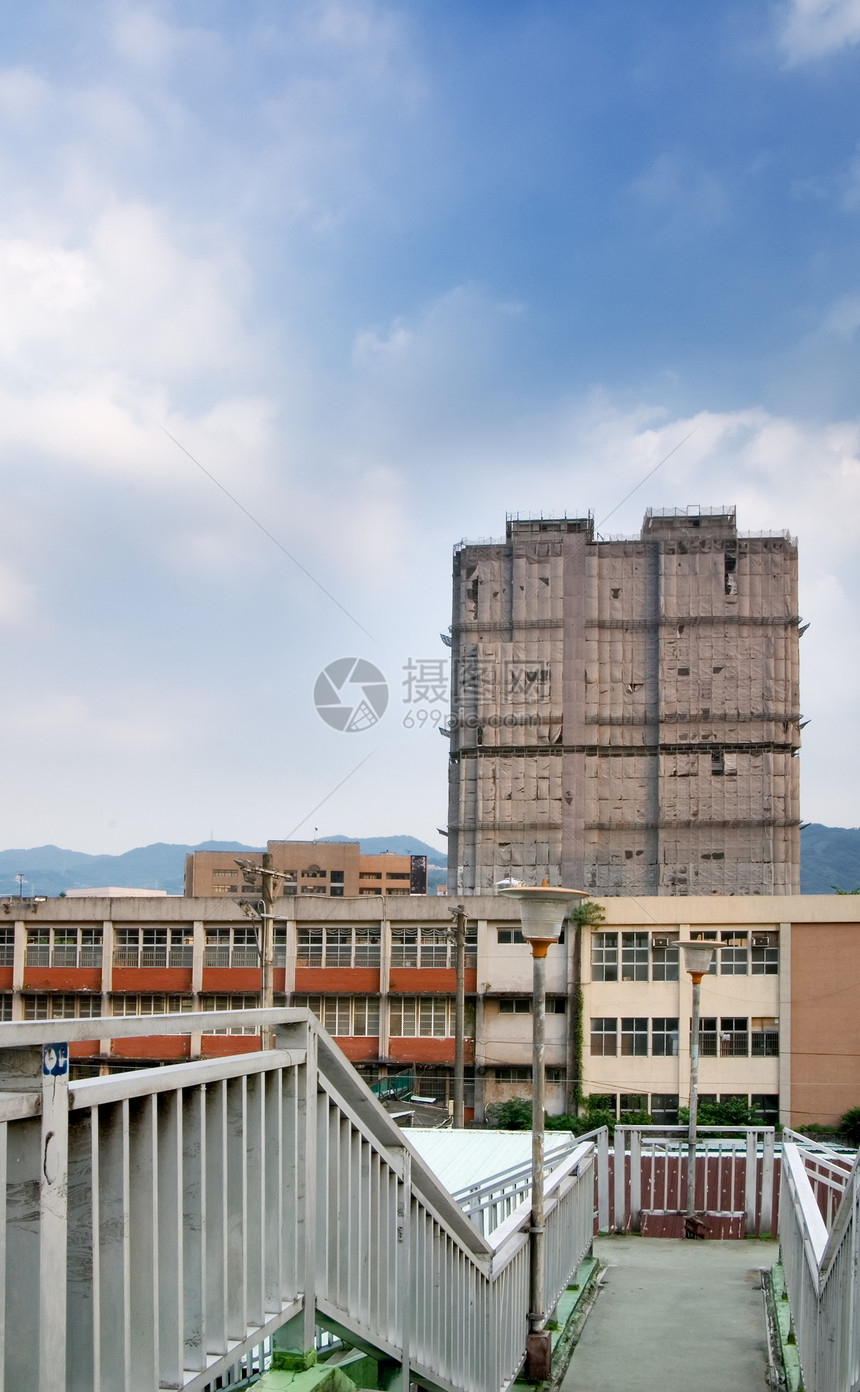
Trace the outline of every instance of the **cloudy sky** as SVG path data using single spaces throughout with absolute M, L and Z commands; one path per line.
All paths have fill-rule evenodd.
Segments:
M 736 503 L 741 529 L 790 529 L 801 545 L 804 687 L 803 818 L 856 825 L 860 751 L 853 736 L 860 668 L 860 0 L 584 0 L 174 0 L 36 0 L 6 9 L 0 46 L 0 454 L 4 507 L 0 567 L 2 847 L 56 844 L 111 853 L 147 842 L 409 832 L 435 842 L 446 817 L 446 745 L 408 678 L 444 679 L 452 542 L 503 533 L 506 512 L 592 513 L 604 534 L 636 534 L 645 508 Z M 346 656 L 378 665 L 391 687 L 387 712 L 373 728 L 343 734 L 318 718 L 312 695 L 321 668 Z

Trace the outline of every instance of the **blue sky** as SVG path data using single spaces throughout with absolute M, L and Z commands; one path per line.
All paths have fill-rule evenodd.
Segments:
M 36 0 L 5 15 L 0 57 L 0 445 L 5 525 L 0 560 L 0 633 L 6 658 L 0 701 L 3 784 L 0 844 L 116 852 L 147 841 L 408 832 L 433 840 L 446 818 L 446 746 L 426 716 L 435 704 L 404 702 L 406 664 L 444 662 L 452 542 L 503 534 L 506 512 L 587 512 L 611 535 L 637 533 L 645 507 L 736 504 L 741 529 L 790 529 L 801 545 L 804 744 L 803 818 L 838 825 L 855 824 L 860 755 L 839 731 L 853 728 L 860 671 L 860 252 L 860 0 L 748 0 L 743 4 L 328 0 L 76 4 Z M 371 729 L 340 734 L 317 717 L 312 694 L 319 670 L 341 656 L 364 657 L 382 669 L 392 693 L 384 718 Z

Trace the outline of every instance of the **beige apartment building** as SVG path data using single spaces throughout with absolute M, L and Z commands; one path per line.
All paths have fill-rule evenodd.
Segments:
M 267 843 L 280 896 L 319 895 L 330 897 L 354 897 L 362 895 L 405 895 L 427 892 L 426 857 L 388 852 L 363 856 L 359 842 L 308 842 L 275 840 Z M 190 897 L 205 897 L 217 895 L 240 895 L 254 884 L 253 875 L 246 875 L 238 861 L 259 866 L 262 852 L 243 853 L 196 851 L 185 856 L 185 894 Z
M 505 877 L 578 885 L 597 895 L 793 894 L 799 890 L 799 631 L 796 542 L 786 533 L 738 533 L 734 508 L 648 511 L 638 538 L 601 539 L 590 518 L 508 519 L 504 541 L 460 544 L 454 555 L 449 790 L 449 893 L 486 892 Z
M 702 934 L 716 944 L 715 970 L 702 983 L 700 1090 L 707 1097 L 744 1096 L 766 1118 L 792 1123 L 833 1122 L 860 1100 L 860 1013 L 855 1005 L 860 966 L 860 903 L 852 896 L 653 897 L 604 899 L 605 921 L 550 948 L 548 957 L 547 1088 L 549 1111 L 565 1111 L 577 1077 L 585 1094 L 604 1094 L 619 1115 L 642 1108 L 669 1122 L 688 1098 L 691 990 L 679 960 L 678 942 Z M 259 1003 L 261 980 L 257 929 L 229 895 L 210 898 L 0 899 L 0 1019 L 49 1019 L 249 1008 Z M 449 903 L 434 896 L 361 895 L 351 899 L 295 895 L 276 902 L 275 923 L 275 1001 L 309 1006 L 368 1080 L 411 1069 L 421 1095 L 448 1099 L 453 1078 L 455 966 Z M 531 1092 L 531 959 L 512 902 L 491 894 L 462 899 L 467 916 L 467 1105 L 479 1119 L 488 1103 Z M 255 1033 L 158 1036 L 155 1022 L 151 1038 L 72 1045 L 73 1066 L 86 1072 L 258 1048 Z M 583 1048 L 577 1056 L 575 1025 L 579 985 L 582 999 Z

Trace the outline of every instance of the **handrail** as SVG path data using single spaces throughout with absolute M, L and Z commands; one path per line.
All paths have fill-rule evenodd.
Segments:
M 7 1335 L 0 1356 L 0 1387 L 31 1385 L 40 1392 L 93 1392 L 134 1385 L 136 1392 L 179 1385 L 187 1392 L 210 1392 L 218 1378 L 230 1384 L 263 1364 L 251 1350 L 276 1337 L 303 1352 L 313 1347 L 317 1325 L 402 1364 L 403 1378 L 450 1392 L 505 1392 L 521 1367 L 527 1336 L 530 1203 L 522 1203 L 490 1241 L 476 1228 L 308 1010 L 284 1009 L 5 1023 L 0 1030 L 0 1089 L 0 1159 L 11 1159 L 0 1201 L 5 1210 L 0 1268 L 16 1274 L 0 1297 Z M 65 1043 L 71 1038 L 139 1037 L 237 1025 L 272 1029 L 276 1048 L 76 1081 L 69 1087 Z M 546 1176 L 546 1308 L 551 1310 L 593 1240 L 595 1145 L 582 1139 Z

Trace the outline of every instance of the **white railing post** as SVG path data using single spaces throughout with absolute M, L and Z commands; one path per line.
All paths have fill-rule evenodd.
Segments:
M 316 1320 L 317 1196 L 318 1084 L 318 1053 L 316 1032 L 309 1029 L 307 1033 L 307 1057 L 299 1073 L 304 1075 L 304 1084 L 299 1105 L 300 1150 L 300 1163 L 303 1179 L 299 1221 L 303 1228 L 303 1242 L 301 1248 L 304 1275 L 303 1284 L 304 1307 L 303 1314 L 303 1352 L 314 1348 Z
M 67 1044 L 59 1043 L 42 1048 L 42 1100 L 39 1205 L 39 1261 L 40 1309 L 38 1363 L 38 1392 L 66 1392 L 66 1306 L 68 1215 L 68 1105 L 69 1053 Z
M 758 1132 L 748 1130 L 746 1136 L 746 1155 L 744 1185 L 745 1230 L 746 1235 L 754 1235 L 756 1226 L 756 1213 L 758 1186 Z
M 399 1156 L 399 1173 L 396 1186 L 397 1200 L 396 1223 L 396 1284 L 400 1308 L 399 1341 L 401 1356 L 400 1372 L 393 1385 L 397 1392 L 410 1392 L 411 1348 L 415 1293 L 412 1269 L 412 1230 L 411 1211 L 412 1205 L 411 1154 L 404 1146 Z
M 763 1146 L 761 1184 L 761 1208 L 760 1235 L 770 1234 L 776 1236 L 773 1230 L 773 1186 L 774 1164 L 774 1128 L 768 1128 L 763 1134 Z
M 598 1133 L 597 1144 L 598 1207 L 598 1227 L 601 1232 L 609 1232 L 609 1136 L 607 1127 L 602 1127 Z
M 630 1130 L 630 1222 L 631 1230 L 637 1232 L 641 1230 L 641 1182 L 642 1160 L 642 1132 L 635 1127 Z
M 626 1197 L 626 1144 L 627 1134 L 625 1128 L 616 1125 L 614 1133 L 613 1151 L 614 1155 L 614 1204 L 613 1227 L 615 1232 L 622 1232 L 626 1230 L 627 1204 Z

